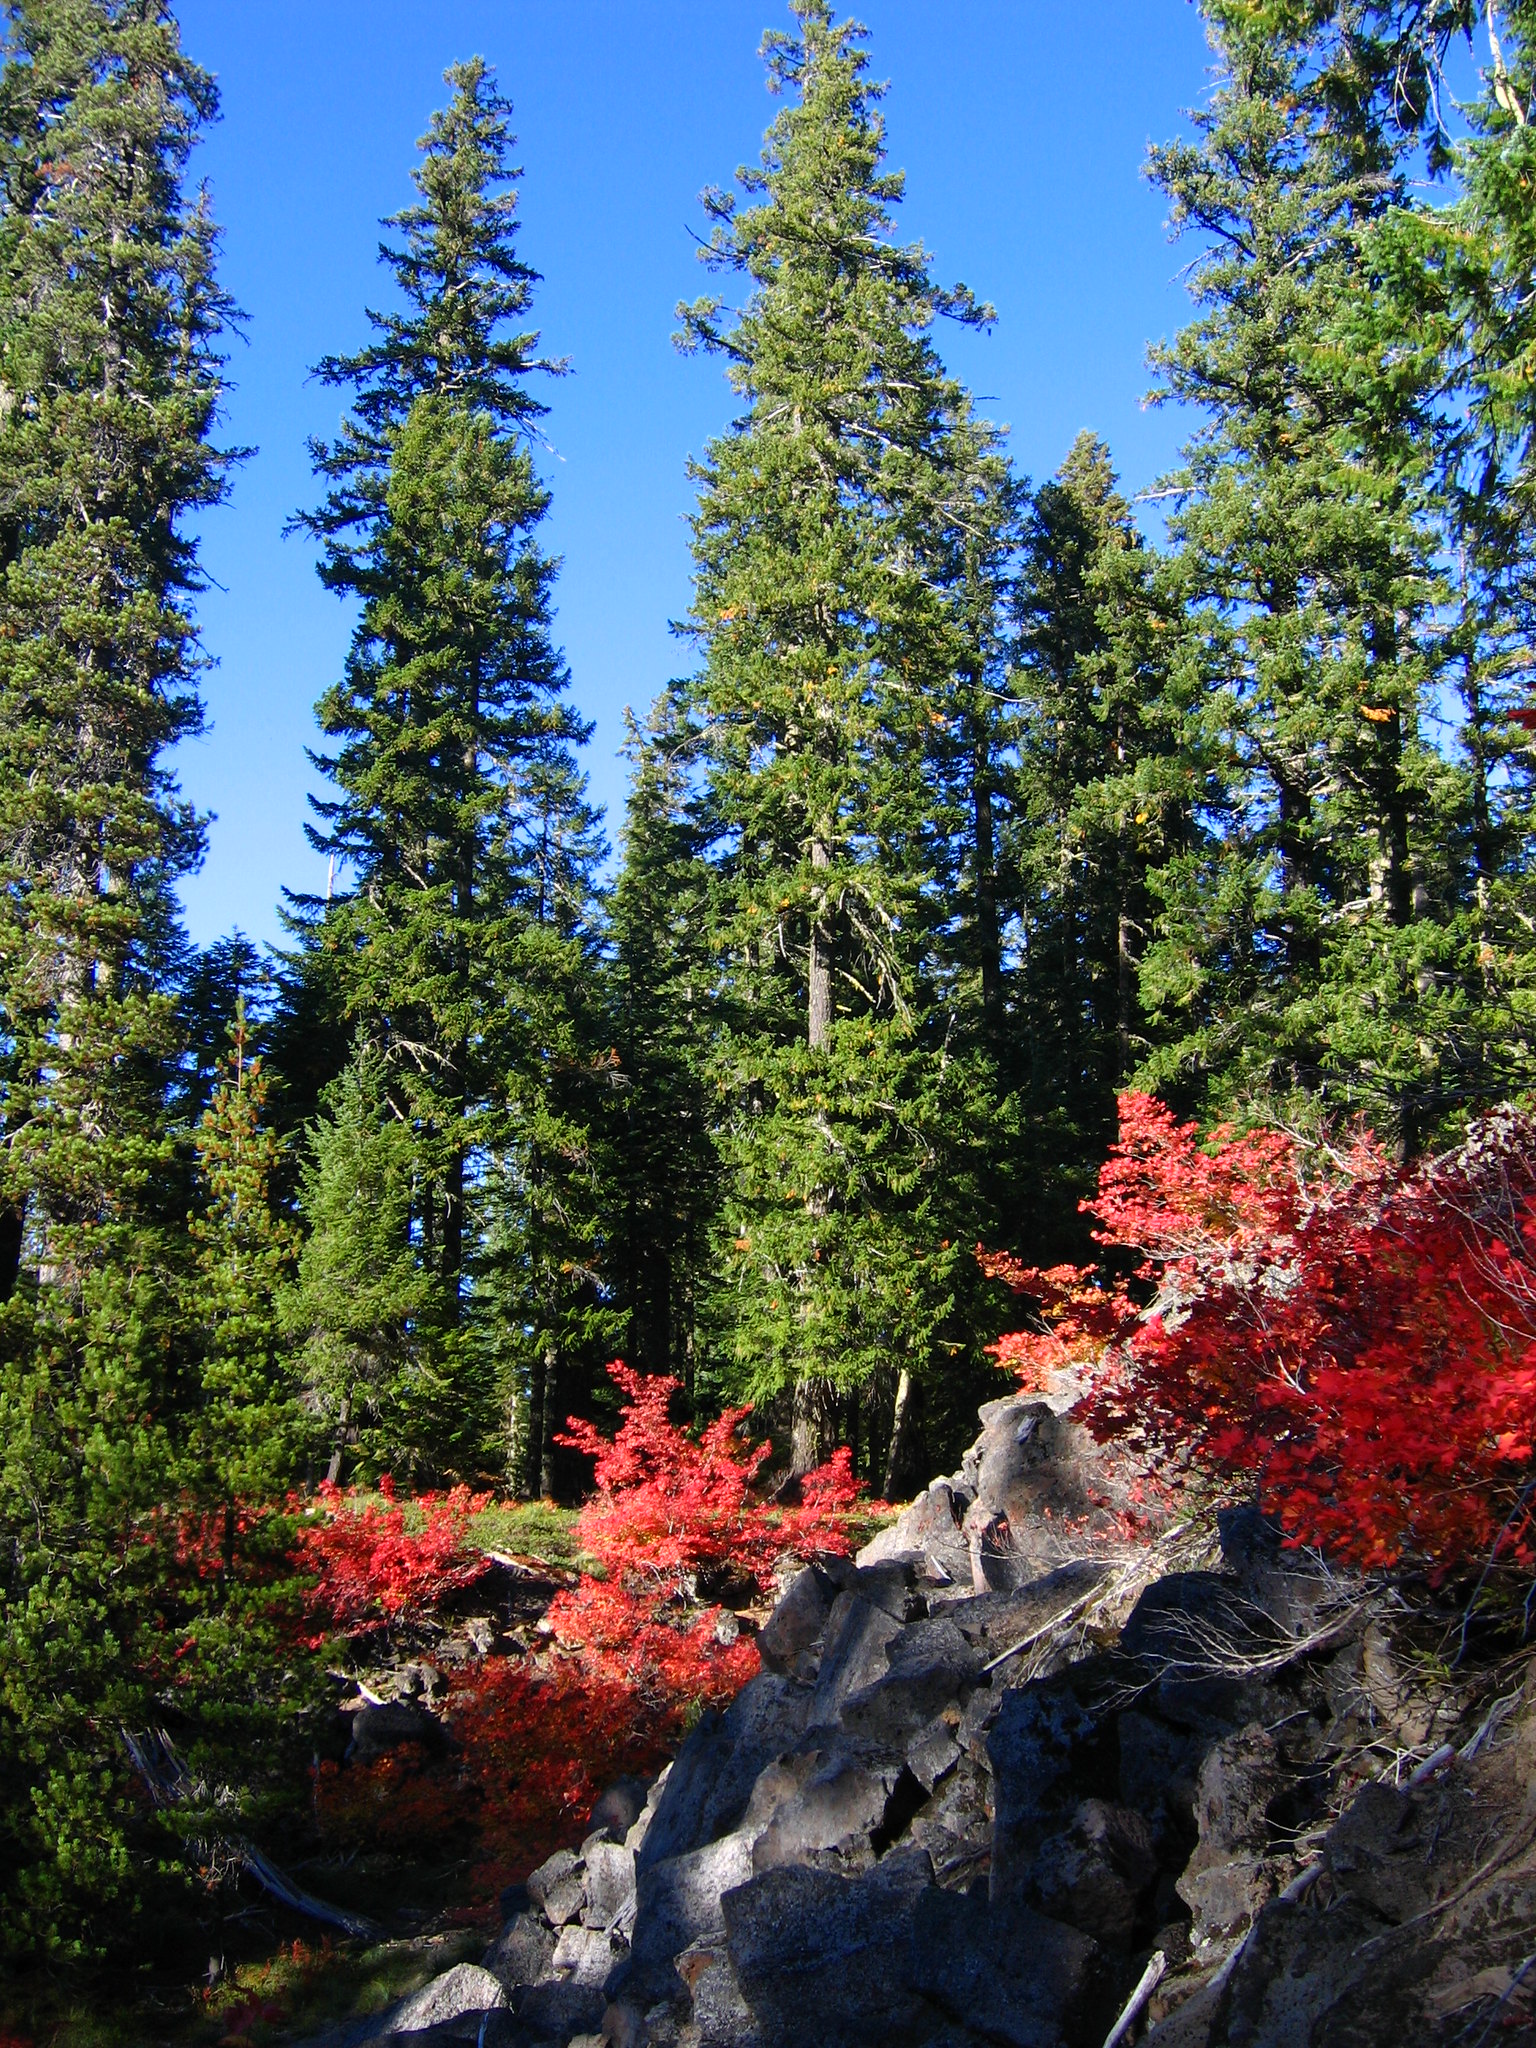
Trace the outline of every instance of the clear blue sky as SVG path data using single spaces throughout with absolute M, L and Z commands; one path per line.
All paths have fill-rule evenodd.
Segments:
M 341 604 L 319 588 L 308 543 L 279 537 L 286 516 L 314 498 L 304 439 L 334 429 L 340 396 L 306 380 L 320 354 L 355 348 L 388 288 L 376 260 L 379 218 L 409 200 L 409 170 L 448 61 L 480 52 L 517 108 L 524 255 L 545 275 L 536 310 L 550 352 L 570 356 L 574 374 L 549 388 L 553 546 L 564 557 L 557 616 L 579 707 L 597 724 L 587 767 L 616 836 L 624 799 L 623 710 L 645 707 L 689 654 L 667 629 L 688 603 L 686 460 L 730 415 L 719 366 L 678 357 L 670 343 L 675 302 L 706 288 L 690 233 L 703 225 L 696 194 L 753 158 L 773 109 L 755 53 L 762 29 L 785 19 L 777 0 L 181 0 L 185 48 L 220 79 L 224 116 L 199 154 L 225 234 L 223 280 L 249 316 L 248 342 L 235 344 L 227 436 L 260 450 L 236 477 L 232 502 L 205 521 L 205 562 L 217 585 L 202 601 L 211 732 L 179 750 L 177 768 L 190 799 L 216 814 L 205 867 L 183 889 L 190 931 L 201 944 L 237 926 L 261 941 L 276 937 L 280 887 L 323 887 L 323 864 L 303 837 L 314 699 L 339 671 L 350 627 Z M 1182 255 L 1164 238 L 1161 201 L 1140 176 L 1147 141 L 1175 134 L 1207 89 L 1207 48 L 1188 0 L 868 0 L 874 74 L 887 79 L 891 163 L 909 173 L 902 231 L 927 243 L 945 280 L 963 279 L 999 310 L 992 334 L 941 337 L 948 359 L 1011 432 L 1016 464 L 1035 479 L 1050 473 L 1083 426 L 1106 436 L 1130 488 L 1146 486 L 1173 457 L 1180 424 L 1168 411 L 1144 411 L 1146 345 L 1183 322 Z

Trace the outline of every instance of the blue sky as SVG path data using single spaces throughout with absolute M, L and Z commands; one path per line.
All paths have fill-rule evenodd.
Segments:
M 364 308 L 388 293 L 376 259 L 379 217 L 408 201 L 410 164 L 450 60 L 478 52 L 495 63 L 520 135 L 522 252 L 545 276 L 535 313 L 550 352 L 570 357 L 573 375 L 548 388 L 552 545 L 564 558 L 557 613 L 577 704 L 596 726 L 587 766 L 615 836 L 624 798 L 623 709 L 643 709 L 689 656 L 667 627 L 688 603 L 686 460 L 730 417 L 729 395 L 717 364 L 678 357 L 670 342 L 676 301 L 706 288 L 694 255 L 699 191 L 753 158 L 773 109 L 755 53 L 762 30 L 785 17 L 765 0 L 181 0 L 185 48 L 220 79 L 224 116 L 198 155 L 225 235 L 223 280 L 248 315 L 247 341 L 234 344 L 227 438 L 259 451 L 235 478 L 232 501 L 204 522 L 204 559 L 215 584 L 201 601 L 211 731 L 180 749 L 175 763 L 188 796 L 215 816 L 205 867 L 183 887 L 190 932 L 202 944 L 236 926 L 259 940 L 275 939 L 281 887 L 323 887 L 324 863 L 303 837 L 315 697 L 338 674 L 350 628 L 343 606 L 319 587 L 308 542 L 280 537 L 288 514 L 314 499 L 304 440 L 334 429 L 340 396 L 307 380 L 309 364 L 364 339 Z M 1147 142 L 1176 133 L 1208 88 L 1200 19 L 1187 0 L 947 0 L 868 0 L 873 70 L 892 87 L 886 105 L 892 163 L 909 174 L 901 228 L 933 250 L 939 276 L 964 280 L 999 310 L 992 334 L 942 336 L 946 357 L 1011 432 L 1016 464 L 1036 479 L 1050 473 L 1083 426 L 1106 436 L 1130 488 L 1146 486 L 1173 458 L 1180 429 L 1173 413 L 1144 410 L 1146 345 L 1184 320 L 1179 253 L 1164 237 L 1161 200 L 1140 175 Z

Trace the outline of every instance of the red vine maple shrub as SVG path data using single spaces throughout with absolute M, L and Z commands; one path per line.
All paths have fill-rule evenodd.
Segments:
M 643 1374 L 615 1361 L 606 1370 L 626 1397 L 618 1430 L 611 1440 L 575 1417 L 558 1441 L 594 1457 L 596 1493 L 582 1511 L 579 1527 L 583 1547 L 625 1586 L 693 1598 L 697 1582 L 723 1569 L 767 1589 L 783 1554 L 850 1553 L 848 1518 L 859 1502 L 865 1485 L 854 1479 L 847 1447 L 801 1479 L 799 1502 L 785 1507 L 754 1497 L 754 1485 L 772 1444 L 749 1445 L 740 1432 L 751 1406 L 727 1410 L 695 1439 L 669 1420 L 670 1403 L 681 1383 L 669 1376 Z
M 1479 1122 L 1459 1150 L 1404 1172 L 1364 1133 L 1343 1152 L 1306 1151 L 1286 1133 L 1216 1131 L 1207 1144 L 1148 1095 L 1120 1097 L 1120 1133 L 1089 1209 L 1101 1222 L 1094 1236 L 1124 1268 L 1032 1269 L 1005 1255 L 980 1253 L 983 1269 L 1034 1302 L 1034 1324 L 992 1348 L 1030 1386 L 1067 1367 L 1088 1379 L 1085 1418 L 1102 1437 L 1142 1434 L 1158 1447 L 1188 1446 L 1220 1469 L 1250 1474 L 1292 1538 L 1369 1567 L 1409 1560 L 1440 1574 L 1493 1556 L 1526 1569 L 1536 1562 L 1533 1449 L 1536 1432 L 1536 1122 L 1509 1107 Z
M 625 1772 L 656 1770 L 698 1706 L 724 1704 L 760 1669 L 751 1636 L 724 1626 L 706 1590 L 732 1580 L 766 1592 L 783 1555 L 850 1551 L 849 1517 L 863 1493 L 846 1448 L 802 1481 L 800 1501 L 790 1507 L 764 1502 L 752 1490 L 771 1447 L 749 1445 L 739 1433 L 748 1409 L 731 1410 L 693 1439 L 667 1414 L 677 1381 L 609 1367 L 626 1400 L 614 1439 L 573 1418 L 562 1440 L 594 1457 L 596 1491 L 579 1518 L 580 1541 L 607 1576 L 587 1575 L 549 1606 L 550 1649 L 530 1658 L 488 1658 L 455 1674 L 446 1712 L 457 1750 L 452 1767 L 414 1753 L 395 1753 L 362 1767 L 322 1767 L 315 1803 L 333 1834 L 405 1847 L 455 1827 L 474 1828 L 485 1859 L 476 1874 L 482 1884 L 519 1876 L 579 1830 L 600 1790 Z M 353 1635 L 419 1616 L 447 1591 L 484 1567 L 462 1555 L 468 1520 L 485 1499 L 462 1488 L 413 1503 L 409 1518 L 383 1485 L 384 1503 L 329 1492 L 304 1537 L 304 1558 L 315 1575 L 311 1615 Z
M 423 1614 L 449 1592 L 472 1582 L 487 1570 L 485 1559 L 461 1555 L 470 1517 L 490 1503 L 490 1494 L 472 1494 L 466 1485 L 414 1498 L 408 1511 L 396 1498 L 393 1482 L 387 1475 L 379 1480 L 377 1499 L 325 1483 L 296 1539 L 294 1563 L 314 1579 L 306 1600 L 310 1616 L 321 1629 L 309 1642 L 314 1648 L 331 1632 L 359 1634 Z
M 706 1590 L 731 1579 L 766 1592 L 784 1554 L 850 1553 L 848 1521 L 865 1488 L 853 1476 L 847 1448 L 802 1478 L 798 1503 L 782 1506 L 756 1498 L 752 1489 L 772 1445 L 745 1443 L 740 1429 L 751 1408 L 728 1409 L 695 1439 L 669 1419 L 670 1401 L 681 1383 L 666 1375 L 645 1375 L 614 1361 L 607 1371 L 627 1398 L 613 1439 L 574 1417 L 559 1441 L 594 1457 L 596 1492 L 583 1509 L 578 1526 L 582 1545 L 605 1569 L 602 1581 L 586 1575 L 575 1592 L 558 1595 L 548 1612 L 557 1640 L 580 1657 L 594 1676 L 619 1677 L 656 1697 L 711 1701 L 730 1696 L 759 1669 L 755 1650 L 744 1636 L 719 1637 L 717 1608 L 697 1609 Z

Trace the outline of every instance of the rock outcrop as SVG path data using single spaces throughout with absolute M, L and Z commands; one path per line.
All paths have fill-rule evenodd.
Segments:
M 1057 1402 L 993 1402 L 960 1472 L 932 1486 L 854 1562 L 815 1558 L 795 1571 L 758 1639 L 764 1669 L 723 1714 L 706 1713 L 652 1787 L 618 1786 L 596 1808 L 587 1838 L 533 1872 L 479 1970 L 455 1971 L 375 2026 L 372 2038 L 631 2048 L 1099 2048 L 1152 1958 L 1162 1977 L 1125 2037 L 1175 2048 L 1387 2047 L 1518 2038 L 1536 1955 L 1536 1697 L 1505 1673 L 1505 1707 L 1467 1743 L 1471 1697 L 1408 1682 L 1368 1594 L 1281 1545 L 1252 1511 L 1136 1533 L 1124 1510 L 1134 1476 L 1103 1456 Z M 1440 1770 L 1412 1783 L 1415 1762 L 1432 1752 Z

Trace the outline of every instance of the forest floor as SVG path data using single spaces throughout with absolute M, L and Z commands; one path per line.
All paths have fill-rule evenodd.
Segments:
M 225 1881 L 198 1935 L 158 1946 L 131 1978 L 114 1971 L 109 1982 L 32 1983 L 14 2004 L 15 1988 L 0 1986 L 0 2048 L 259 2048 L 299 2040 L 381 2009 L 462 1959 L 478 1956 L 499 1925 L 498 1894 L 486 1884 L 484 1847 L 464 1813 L 462 1762 L 454 1746 L 405 1741 L 370 1754 L 369 1796 L 382 1802 L 376 1827 L 338 1801 L 322 1812 L 322 1779 L 316 1771 L 315 1838 L 282 1870 L 302 1890 L 375 1923 L 375 1939 L 334 1935 L 268 1897 L 247 1875 Z M 527 1652 L 548 1601 L 577 1577 L 576 1510 L 537 1503 L 492 1503 L 472 1518 L 464 1551 L 483 1554 L 493 1569 L 410 1625 L 379 1636 L 331 1675 L 337 1692 L 334 1749 L 324 1783 L 332 1791 L 345 1784 L 346 1717 L 374 1699 L 403 1703 L 430 1735 L 425 1716 L 452 1698 L 459 1677 Z

